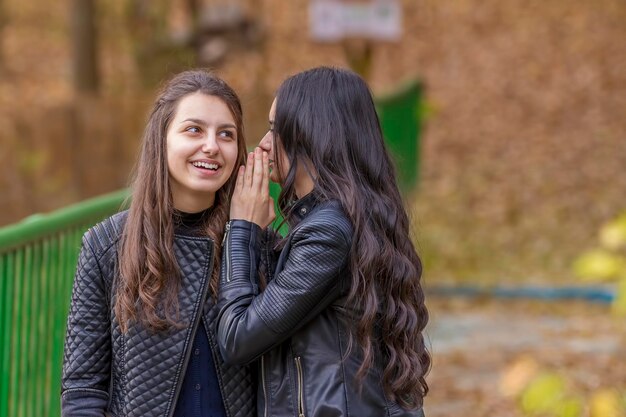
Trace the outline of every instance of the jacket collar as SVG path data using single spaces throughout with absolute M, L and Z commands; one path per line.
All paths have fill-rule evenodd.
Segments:
M 297 200 L 293 203 L 289 212 L 289 224 L 292 226 L 300 222 L 309 215 L 312 210 L 322 201 L 322 197 L 318 191 L 314 190 L 308 194 Z

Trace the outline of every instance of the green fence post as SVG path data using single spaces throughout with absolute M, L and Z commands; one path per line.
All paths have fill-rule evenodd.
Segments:
M 376 106 L 386 143 L 395 164 L 397 177 L 400 189 L 404 194 L 411 191 L 418 185 L 420 162 L 420 140 L 423 118 L 423 85 L 418 80 L 412 80 L 395 92 L 375 98 Z

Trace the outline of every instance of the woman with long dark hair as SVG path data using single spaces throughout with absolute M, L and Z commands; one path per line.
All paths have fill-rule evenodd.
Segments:
M 430 367 L 430 357 L 425 347 L 423 331 L 429 318 L 420 281 L 422 265 L 409 236 L 409 222 L 397 185 L 393 167 L 385 146 L 370 90 L 362 79 L 351 71 L 320 67 L 291 76 L 280 86 L 269 114 L 270 129 L 237 177 L 225 238 L 219 295 L 218 342 L 226 362 L 242 364 L 259 359 L 258 416 L 342 417 L 422 416 L 423 399 L 429 389 L 424 378 Z M 271 240 L 271 233 L 262 230 L 273 220 L 267 180 L 282 184 L 278 205 L 290 228 L 288 235 L 278 243 Z
M 230 199 L 239 165 L 243 163 L 246 153 L 240 101 L 234 91 L 222 80 L 202 70 L 179 73 L 165 85 L 155 102 L 144 133 L 132 189 L 132 201 L 128 210 L 110 217 L 85 233 L 76 273 L 66 336 L 62 383 L 62 411 L 64 416 L 232 416 L 249 417 L 255 415 L 254 383 L 247 367 L 229 366 L 223 362 L 215 341 L 216 298 L 219 279 L 220 256 L 224 225 L 228 219 Z

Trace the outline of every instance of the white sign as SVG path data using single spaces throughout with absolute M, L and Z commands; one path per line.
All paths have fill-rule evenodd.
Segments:
M 328 42 L 340 40 L 346 37 L 358 37 L 377 40 L 399 40 L 402 33 L 401 21 L 402 17 L 401 5 L 398 0 L 345 1 L 337 0 L 311 0 L 309 4 L 309 22 L 311 35 L 314 40 Z

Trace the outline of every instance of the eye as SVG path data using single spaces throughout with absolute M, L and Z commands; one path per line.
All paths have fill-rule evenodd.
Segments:
M 186 132 L 195 133 L 200 133 L 201 131 L 201 129 L 197 126 L 190 126 L 186 128 L 185 129 Z
M 223 138 L 231 138 L 231 139 L 235 137 L 235 133 L 233 131 L 229 130 L 222 130 L 218 132 L 218 135 Z

